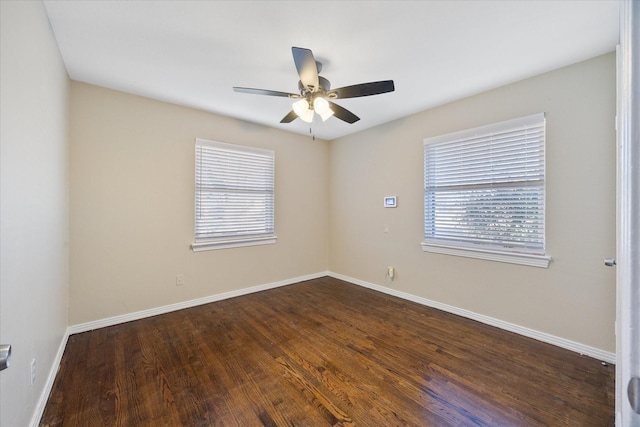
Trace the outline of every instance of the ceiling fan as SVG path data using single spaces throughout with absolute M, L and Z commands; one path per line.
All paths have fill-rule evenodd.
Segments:
M 284 97 L 298 99 L 292 106 L 292 110 L 279 123 L 289 123 L 298 118 L 309 123 L 313 122 L 314 112 L 321 116 L 323 122 L 332 116 L 351 124 L 361 119 L 348 110 L 333 102 L 332 100 L 367 96 L 381 94 L 394 91 L 394 80 L 388 80 L 358 84 L 334 89 L 330 89 L 330 83 L 326 78 L 319 76 L 323 65 L 315 59 L 311 50 L 292 46 L 293 59 L 300 78 L 298 85 L 300 94 L 269 90 L 241 87 L 233 87 L 234 91 L 244 93 Z

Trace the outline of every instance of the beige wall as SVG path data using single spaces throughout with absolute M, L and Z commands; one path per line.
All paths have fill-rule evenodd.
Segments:
M 408 117 L 331 142 L 330 166 L 330 270 L 336 273 L 477 313 L 606 351 L 615 352 L 614 322 L 615 318 L 615 270 L 603 267 L 603 258 L 615 255 L 615 57 L 613 53 Z M 544 111 L 547 119 L 547 193 L 546 248 L 553 260 L 549 268 L 544 269 L 422 252 L 420 245 L 423 235 L 423 139 Z M 383 209 L 383 196 L 398 195 L 398 208 Z M 385 280 L 386 266 L 396 266 L 398 274 L 393 284 Z
M 43 408 L 37 405 L 47 385 L 47 375 L 57 370 L 56 357 L 67 328 L 68 278 L 68 168 L 67 133 L 69 80 L 41 2 L 16 2 L 0 1 L 0 234 L 0 343 L 12 345 L 11 366 L 0 373 L 0 426 L 28 426 L 32 421 L 32 415 Z M 30 381 L 31 360 L 36 361 L 36 377 L 34 385 Z
M 327 142 L 148 99 L 73 81 L 71 89 L 71 138 L 70 235 L 71 267 L 69 323 L 73 325 L 293 278 L 324 272 L 328 263 L 328 164 L 329 148 Z M 223 142 L 272 149 L 276 154 L 276 244 L 192 253 L 194 214 L 194 146 L 196 137 Z M 176 274 L 183 274 L 187 284 L 176 287 Z

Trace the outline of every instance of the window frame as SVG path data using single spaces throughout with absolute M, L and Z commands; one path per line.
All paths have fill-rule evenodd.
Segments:
M 424 239 L 421 245 L 424 252 L 436 253 L 525 265 L 544 268 L 548 268 L 551 258 L 546 253 L 546 199 L 546 120 L 544 112 L 528 116 L 452 133 L 437 136 L 424 139 L 423 143 L 424 159 L 424 177 L 423 188 L 424 192 L 423 207 L 424 211 L 423 234 Z M 543 162 L 542 195 L 542 250 L 518 249 L 506 247 L 510 244 L 503 241 L 503 247 L 486 243 L 473 243 L 468 240 L 453 242 L 439 239 L 428 232 L 427 209 L 428 198 L 427 179 L 427 149 L 434 144 L 443 144 L 460 145 L 471 140 L 486 138 L 493 142 L 493 135 L 514 131 L 519 128 L 530 126 L 539 126 L 542 122 L 542 156 Z M 477 187 L 485 191 L 495 191 L 496 183 L 490 183 Z M 517 181 L 515 178 L 505 182 L 507 187 Z M 469 191 L 461 186 L 461 191 Z M 539 188 L 540 184 L 534 187 Z
M 196 138 L 195 142 L 194 221 L 194 241 L 190 247 L 194 252 L 210 250 L 272 244 L 276 243 L 277 239 L 275 232 L 275 152 L 270 150 Z M 240 228 L 222 233 L 217 236 L 212 232 L 207 234 L 203 230 L 205 226 L 199 223 L 203 218 L 199 213 L 204 202 L 200 197 L 208 192 L 208 194 L 221 193 L 237 195 L 248 194 L 262 194 L 267 195 L 265 203 L 265 215 L 262 219 L 265 223 L 265 227 L 259 231 L 250 231 Z M 238 174 L 228 175 L 233 170 L 238 171 L 237 166 L 235 169 L 230 168 L 226 175 L 218 170 L 211 170 L 210 173 L 219 174 L 227 185 L 222 184 L 205 189 L 199 181 L 203 166 L 202 156 L 203 150 L 209 150 L 209 156 L 227 156 L 235 158 L 245 157 L 266 165 L 271 170 L 261 170 L 262 174 L 270 175 L 270 183 L 263 182 L 264 187 L 260 188 L 248 184 L 242 188 L 228 184 L 231 180 L 237 183 Z M 221 220 L 228 224 L 228 218 Z M 247 177 L 247 173 L 241 177 Z

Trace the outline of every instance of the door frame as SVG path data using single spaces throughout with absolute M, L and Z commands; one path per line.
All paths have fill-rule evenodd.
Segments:
M 620 43 L 617 53 L 617 182 L 616 197 L 617 201 L 616 252 L 617 263 L 616 282 L 616 357 L 617 361 L 616 378 L 616 427 L 640 427 L 640 415 L 634 412 L 628 399 L 627 386 L 631 378 L 635 376 L 640 377 L 640 127 L 638 120 L 640 110 L 640 1 L 620 0 Z

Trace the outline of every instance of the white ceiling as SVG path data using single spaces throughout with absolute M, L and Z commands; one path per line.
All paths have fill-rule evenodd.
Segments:
M 333 88 L 371 81 L 394 79 L 396 92 L 336 102 L 362 118 L 351 126 L 333 117 L 323 123 L 318 117 L 311 126 L 316 137 L 330 140 L 442 104 L 612 51 L 618 41 L 618 0 L 523 1 L 152 1 L 45 0 L 44 4 L 69 74 L 72 79 L 308 135 L 310 126 L 298 119 L 288 125 L 278 123 L 291 109 L 292 99 L 237 93 L 231 87 L 242 86 L 296 93 L 298 78 L 291 54 L 291 46 L 309 48 L 323 65 L 322 76 L 329 79 Z

